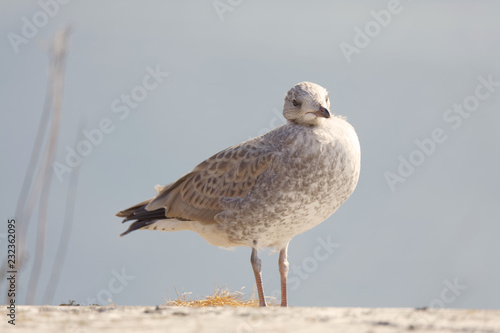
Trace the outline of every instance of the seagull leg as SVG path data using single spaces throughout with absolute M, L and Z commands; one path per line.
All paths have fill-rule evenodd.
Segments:
M 289 264 L 287 258 L 287 254 L 288 242 L 287 244 L 284 248 L 280 250 L 279 261 L 279 268 L 281 280 L 281 306 L 283 307 L 287 307 L 287 276 L 289 268 Z
M 251 262 L 254 273 L 257 286 L 258 293 L 259 299 L 259 305 L 263 307 L 267 306 L 264 296 L 263 285 L 262 280 L 261 261 L 259 257 L 257 255 L 257 250 L 254 248 L 252 248 L 251 258 Z

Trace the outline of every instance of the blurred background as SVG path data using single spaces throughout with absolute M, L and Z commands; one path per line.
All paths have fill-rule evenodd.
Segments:
M 185 291 L 196 297 L 212 294 L 217 285 L 252 295 L 254 283 L 248 247 L 227 251 L 211 246 L 193 232 L 164 233 L 139 230 L 121 239 L 117 236 L 127 228 L 113 214 L 154 195 L 154 185 L 170 183 L 191 170 L 199 162 L 226 147 L 264 133 L 284 123 L 281 114 L 284 93 L 296 83 L 309 80 L 329 89 L 333 113 L 346 116 L 358 133 L 362 150 L 362 172 L 356 192 L 333 216 L 319 226 L 294 238 L 289 246 L 290 275 L 289 305 L 299 306 L 500 308 L 499 268 L 500 131 L 500 42 L 499 1 L 275 1 L 206 0 L 202 1 L 31 1 L 1 0 L 0 5 L 0 70 L 1 132 L 0 260 L 7 256 L 7 220 L 13 218 L 42 115 L 49 64 L 48 52 L 55 32 L 70 24 L 59 135 L 54 160 L 59 167 L 52 177 L 51 190 L 41 196 L 49 199 L 45 249 L 37 290 L 28 295 L 27 285 L 33 270 L 38 214 L 35 209 L 27 235 L 27 260 L 19 282 L 17 304 L 24 304 L 29 295 L 35 304 L 58 304 L 72 299 L 81 304 L 156 305 Z M 63 234 L 70 178 L 77 168 L 69 166 L 71 151 L 85 151 L 79 170 L 71 234 Z M 279 297 L 278 256 L 262 253 L 265 294 Z M 51 278 L 61 237 L 68 241 L 59 281 Z M 41 296 L 51 284 L 56 289 L 49 302 Z M 5 298 L 5 283 L 0 294 Z

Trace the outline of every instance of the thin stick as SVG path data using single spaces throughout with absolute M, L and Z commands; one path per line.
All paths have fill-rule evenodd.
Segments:
M 28 287 L 26 300 L 26 304 L 33 304 L 36 298 L 37 286 L 43 261 L 44 255 L 49 200 L 52 181 L 53 171 L 50 167 L 54 159 L 57 146 L 57 141 L 59 132 L 64 83 L 64 73 L 66 57 L 66 41 L 69 34 L 69 28 L 64 28 L 56 33 L 53 46 L 52 55 L 54 58 L 54 78 L 53 113 L 50 136 L 46 148 L 46 153 L 43 160 L 43 165 L 39 166 L 43 173 L 43 178 L 42 195 L 40 199 L 39 215 L 35 256 Z
M 33 192 L 33 179 L 36 169 L 35 169 L 39 161 L 43 143 L 45 138 L 51 114 L 53 96 L 52 92 L 53 82 L 53 76 L 49 75 L 46 89 L 44 105 L 37 132 L 29 162 L 25 174 L 22 186 L 18 198 L 14 218 L 16 219 L 18 227 L 17 234 L 17 246 L 16 250 L 17 256 L 16 265 L 19 273 L 23 264 L 25 255 L 25 243 L 27 228 L 31 214 L 26 214 L 26 208 L 30 197 Z M 0 275 L 0 288 L 4 282 L 7 269 L 7 261 L 5 259 L 1 266 Z M 24 218 L 28 216 L 27 222 Z M 41 180 L 41 176 L 36 178 Z M 34 197 L 38 198 L 39 194 Z M 52 68 L 52 64 L 48 65 Z
M 42 304 L 50 304 L 52 301 L 59 282 L 63 264 L 65 260 L 73 223 L 75 203 L 76 203 L 76 193 L 79 173 L 81 165 L 77 166 L 69 176 L 68 193 L 65 212 L 64 222 L 58 247 L 48 285 L 46 289 L 42 300 Z M 80 122 L 75 145 L 82 139 L 82 131 L 85 126 L 86 122 L 83 118 Z

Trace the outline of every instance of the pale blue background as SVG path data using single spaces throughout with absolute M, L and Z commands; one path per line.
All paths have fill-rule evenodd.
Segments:
M 172 182 L 211 154 L 280 125 L 283 95 L 294 83 L 310 80 L 329 89 L 334 113 L 346 115 L 358 132 L 362 148 L 362 171 L 358 188 L 344 206 L 323 224 L 293 239 L 288 253 L 292 268 L 312 260 L 318 237 L 335 241 L 341 246 L 302 281 L 299 288 L 290 291 L 289 301 L 292 306 L 427 306 L 446 292 L 446 281 L 457 280 L 468 287 L 445 306 L 465 308 L 500 308 L 499 293 L 500 214 L 497 207 L 500 199 L 499 160 L 500 88 L 454 131 L 443 119 L 445 110 L 474 92 L 478 77 L 491 75 L 500 82 L 500 3 L 496 1 L 401 1 L 402 11 L 348 64 L 338 44 L 353 43 L 354 29 L 374 20 L 369 11 L 387 8 L 387 1 L 244 1 L 220 19 L 211 1 L 71 1 L 16 54 L 7 39 L 8 32 L 20 34 L 23 16 L 30 18 L 41 8 L 36 1 L 1 0 L 0 9 L 1 183 L 0 195 L 2 222 L 12 217 L 33 144 L 44 99 L 47 65 L 47 45 L 56 30 L 68 22 L 73 28 L 68 59 L 61 134 L 56 161 L 64 162 L 65 146 L 74 146 L 80 116 L 88 114 L 87 129 L 95 128 L 101 119 L 110 118 L 117 127 L 83 162 L 77 194 L 74 225 L 64 268 L 53 304 L 73 299 L 84 305 L 108 288 L 115 269 L 136 277 L 111 297 L 116 304 L 162 304 L 166 298 L 175 296 L 174 285 L 197 296 L 210 295 L 216 284 L 251 294 L 254 282 L 247 248 L 225 251 L 208 245 L 201 237 L 192 232 L 167 233 L 140 231 L 121 239 L 117 236 L 126 228 L 113 214 L 153 195 L 153 185 Z M 428 138 L 435 128 L 442 128 L 449 138 L 392 193 L 383 176 L 386 171 L 396 172 L 399 154 L 406 157 L 416 148 L 414 140 Z M 37 303 L 41 302 L 59 240 L 67 194 L 67 174 L 64 182 L 53 181 L 50 205 L 47 247 Z M 157 66 L 170 75 L 123 121 L 110 108 L 111 102 L 141 83 L 147 67 Z M 279 287 L 277 257 L 262 253 L 265 290 L 268 295 Z M 29 249 L 33 251 L 36 216 L 30 228 Z M 0 226 L 0 247 L 5 248 L 6 222 Z M 22 304 L 29 274 L 25 274 L 20 286 Z

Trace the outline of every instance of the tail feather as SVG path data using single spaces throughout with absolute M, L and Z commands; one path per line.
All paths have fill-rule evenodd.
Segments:
M 124 233 L 121 234 L 120 237 L 124 236 L 129 233 L 136 230 L 146 227 L 151 224 L 159 220 L 168 218 L 165 215 L 166 212 L 164 208 L 157 209 L 152 211 L 147 211 L 145 208 L 147 204 L 152 200 L 150 199 L 145 201 L 120 212 L 115 215 L 119 217 L 124 217 L 123 223 L 128 221 L 135 220 Z
M 122 237 L 133 231 L 146 227 L 151 224 L 155 223 L 157 221 L 155 220 L 151 220 L 145 221 L 140 220 L 133 222 L 126 231 L 120 234 L 120 237 Z
M 138 210 L 142 209 L 152 200 L 150 199 L 149 199 L 131 207 L 125 210 L 121 211 L 116 214 L 116 216 L 121 217 L 125 217 L 125 220 L 122 222 L 125 222 L 131 219 L 135 219 L 133 218 L 129 218 L 132 216 L 136 213 L 138 213 Z

